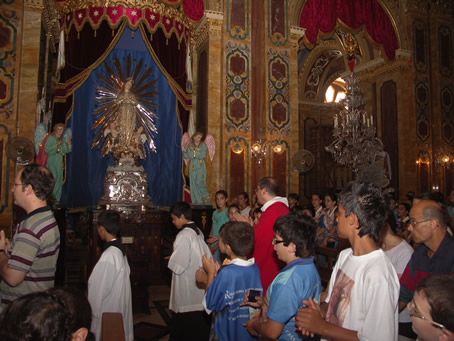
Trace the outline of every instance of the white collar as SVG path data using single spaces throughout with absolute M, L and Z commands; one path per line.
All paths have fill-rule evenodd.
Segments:
M 277 202 L 280 202 L 284 204 L 288 207 L 288 202 L 287 198 L 278 196 L 275 196 L 264 204 L 261 209 L 263 213 L 269 207 L 273 204 Z
M 238 258 L 236 258 L 230 261 L 229 265 L 232 264 L 240 266 L 245 266 L 243 267 L 251 266 L 255 263 L 255 259 L 253 258 L 247 259 L 249 260 L 245 260 Z

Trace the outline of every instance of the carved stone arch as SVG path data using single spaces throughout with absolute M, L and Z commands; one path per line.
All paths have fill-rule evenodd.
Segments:
M 400 49 L 411 50 L 411 40 L 406 25 L 406 21 L 404 8 L 402 8 L 404 1 L 388 0 L 377 0 L 382 7 L 385 11 L 390 19 L 396 34 L 397 42 Z
M 306 2 L 306 0 L 293 0 L 288 2 L 288 8 L 289 18 L 288 16 L 289 24 L 290 26 L 294 26 L 299 27 L 300 25 L 300 19 L 303 7 Z
M 307 101 L 307 100 L 321 102 L 323 103 L 324 99 L 324 92 L 331 83 L 327 84 L 327 82 L 331 79 L 333 74 L 337 75 L 346 70 L 342 47 L 338 41 L 334 40 L 328 40 L 322 42 L 313 49 L 307 57 L 299 71 L 299 96 L 300 100 Z

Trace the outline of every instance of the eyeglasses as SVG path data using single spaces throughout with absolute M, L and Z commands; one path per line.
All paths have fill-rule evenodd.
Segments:
M 414 227 L 418 224 L 429 221 L 430 220 L 432 219 L 427 219 L 420 221 L 416 221 L 416 220 L 412 218 L 411 220 L 410 218 L 410 225 L 412 225 Z
M 409 312 L 410 316 L 414 317 L 419 318 L 428 322 L 434 326 L 434 327 L 442 329 L 446 329 L 447 328 L 443 325 L 425 317 L 419 312 L 414 301 L 414 299 L 413 299 L 408 303 L 407 308 Z
M 12 183 L 12 187 L 13 189 L 17 186 L 26 186 L 26 184 L 20 184 Z
M 280 243 L 284 243 L 286 241 L 282 240 L 276 240 L 276 238 L 273 238 L 272 243 L 273 247 L 274 246 Z

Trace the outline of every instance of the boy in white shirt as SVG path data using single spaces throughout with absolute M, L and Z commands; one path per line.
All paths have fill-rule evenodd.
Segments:
M 178 202 L 171 209 L 170 213 L 172 221 L 176 228 L 180 230 L 176 237 L 173 247 L 173 251 L 169 260 L 168 267 L 172 272 L 171 292 L 169 305 L 169 309 L 174 312 L 172 319 L 170 340 L 188 340 L 201 341 L 208 340 L 209 334 L 210 320 L 209 316 L 205 313 L 202 303 L 205 293 L 204 289 L 198 288 L 196 284 L 196 272 L 202 265 L 202 255 L 212 256 L 209 247 L 205 242 L 203 233 L 192 220 L 192 210 L 189 204 L 185 202 Z
M 93 270 L 88 281 L 88 299 L 92 308 L 92 321 L 91 330 L 95 335 L 97 340 L 101 340 L 101 330 L 102 314 L 105 312 L 120 312 L 122 315 L 126 341 L 134 341 L 133 330 L 132 305 L 130 278 L 130 269 L 123 246 L 117 237 L 120 231 L 120 214 L 114 211 L 103 211 L 98 218 L 98 236 L 105 242 L 104 246 L 104 250 L 99 260 Z
M 337 219 L 339 236 L 348 239 L 352 247 L 341 252 L 332 273 L 330 281 L 328 295 L 325 301 L 318 306 L 312 298 L 303 302 L 307 307 L 299 309 L 296 320 L 296 325 L 304 335 L 319 334 L 324 338 L 340 340 L 397 340 L 398 330 L 398 313 L 399 281 L 395 270 L 390 260 L 378 246 L 379 237 L 385 223 L 387 206 L 384 196 L 376 186 L 365 183 L 351 183 L 340 194 L 339 214 Z

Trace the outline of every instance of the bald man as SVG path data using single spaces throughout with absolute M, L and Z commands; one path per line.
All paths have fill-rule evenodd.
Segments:
M 410 214 L 410 222 L 408 228 L 415 243 L 422 244 L 415 251 L 405 269 L 400 281 L 400 310 L 403 310 L 408 303 L 413 299 L 417 284 L 429 274 L 433 273 L 450 274 L 454 273 L 454 240 L 447 231 L 448 220 L 449 218 L 446 212 L 444 212 L 437 202 L 429 200 L 422 200 L 412 207 Z

